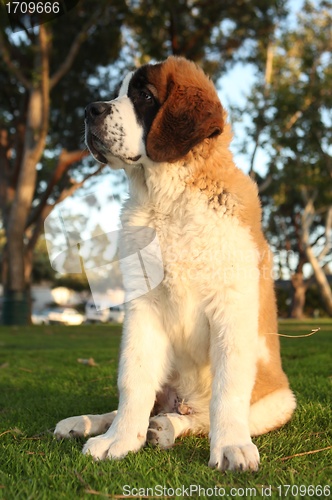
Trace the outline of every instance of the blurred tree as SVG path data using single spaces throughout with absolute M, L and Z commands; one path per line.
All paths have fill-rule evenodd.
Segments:
M 74 191 L 99 170 L 93 162 L 87 162 L 80 166 L 80 179 L 69 173 L 69 169 L 87 154 L 78 149 L 82 130 L 84 104 L 96 99 L 98 94 L 99 66 L 105 66 L 117 60 L 121 46 L 121 27 L 126 9 L 125 0 L 114 0 L 111 5 L 107 0 L 96 3 L 91 0 L 82 0 L 77 7 L 60 18 L 36 28 L 12 34 L 5 16 L 1 16 L 0 47 L 2 58 L 0 62 L 0 164 L 0 206 L 6 237 L 6 241 L 2 261 L 2 278 L 5 294 L 4 323 L 26 323 L 29 318 L 28 301 L 33 261 L 32 255 L 45 218 L 55 204 Z
M 120 72 L 134 62 L 147 62 L 149 58 L 159 59 L 171 54 L 184 55 L 199 63 L 215 78 L 226 68 L 225 64 L 240 58 L 239 48 L 245 49 L 242 56 L 260 66 L 263 53 L 278 21 L 285 15 L 285 0 L 262 0 L 252 3 L 247 0 L 218 2 L 183 0 L 101 0 L 97 3 L 92 0 L 81 0 L 76 7 L 63 16 L 39 27 L 12 34 L 5 13 L 1 16 L 0 27 L 0 162 L 0 208 L 6 235 L 6 244 L 3 255 L 2 278 L 5 290 L 5 322 L 27 322 L 29 315 L 27 306 L 32 269 L 32 255 L 46 217 L 54 205 L 83 185 L 85 181 L 102 170 L 90 159 L 81 160 L 86 154 L 79 149 L 79 139 L 83 130 L 83 111 L 86 103 L 109 96 L 116 79 L 120 80 Z M 125 62 L 114 67 L 120 53 Z
M 204 0 L 133 0 L 128 3 L 132 6 L 128 19 L 128 24 L 132 31 L 134 46 L 140 64 L 146 62 L 148 57 L 159 60 L 172 54 L 186 57 L 200 64 L 207 73 L 214 79 L 227 69 L 227 64 L 241 59 L 247 62 L 252 62 L 262 68 L 262 54 L 265 55 L 268 42 L 274 32 L 275 27 L 286 14 L 286 0 L 260 0 L 253 2 L 246 0 L 233 1 L 233 0 L 216 1 Z
M 251 173 L 261 184 L 262 197 L 266 204 L 265 219 L 270 239 L 277 250 L 289 252 L 283 263 L 291 270 L 294 291 L 291 316 L 302 317 L 306 291 L 313 278 L 316 282 L 326 311 L 332 316 L 332 294 L 326 274 L 332 259 L 332 158 L 331 154 L 332 132 L 332 2 L 321 1 L 315 6 L 306 0 L 298 17 L 296 27 L 292 30 L 282 29 L 270 47 L 270 54 L 268 77 L 264 82 L 254 88 L 249 108 L 254 124 L 248 132 L 255 141 L 256 146 L 251 161 Z M 254 156 L 260 146 L 269 157 L 268 171 L 263 179 L 254 173 Z M 311 275 L 305 279 L 304 266 L 311 266 Z
M 32 275 L 32 283 L 39 283 L 43 281 L 55 281 L 55 272 L 50 265 L 49 257 L 47 249 L 46 242 L 44 237 L 40 237 L 37 242 L 33 252 Z

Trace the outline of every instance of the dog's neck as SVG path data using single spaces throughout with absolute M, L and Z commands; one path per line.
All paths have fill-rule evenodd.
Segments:
M 164 209 L 171 208 L 179 199 L 186 189 L 188 181 L 192 174 L 191 167 L 183 161 L 173 163 L 160 163 L 148 162 L 144 165 L 126 167 L 126 173 L 128 177 L 129 185 L 129 193 L 131 198 L 135 200 L 139 204 L 151 204 Z
M 212 142 L 207 140 L 190 151 L 186 157 L 174 163 L 156 163 L 148 159 L 141 165 L 131 165 L 125 168 L 129 183 L 129 192 L 131 200 L 135 205 L 140 206 L 148 204 L 164 214 L 176 211 L 180 205 L 186 204 L 186 200 L 193 196 L 191 192 L 195 191 L 204 194 L 210 200 L 224 193 L 230 176 L 236 170 L 232 158 L 232 154 L 229 149 L 230 136 L 230 129 L 228 125 L 224 133 Z

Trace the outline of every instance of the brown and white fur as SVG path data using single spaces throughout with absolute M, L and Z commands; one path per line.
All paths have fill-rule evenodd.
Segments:
M 182 58 L 171 57 L 162 63 L 144 66 L 125 78 L 117 98 L 113 101 L 91 104 L 86 111 L 86 139 L 88 147 L 97 160 L 125 170 L 129 180 L 130 196 L 123 209 L 122 222 L 124 230 L 133 226 L 146 226 L 156 229 L 164 265 L 164 279 L 158 287 L 127 304 L 118 375 L 119 401 L 118 411 L 102 415 L 87 415 L 68 418 L 59 422 L 54 430 L 57 437 L 98 435 L 86 441 L 83 451 L 97 459 L 118 459 L 138 450 L 147 442 L 166 448 L 172 445 L 177 437 L 189 434 L 210 434 L 210 466 L 222 470 L 258 470 L 259 452 L 250 438 L 280 427 L 290 419 L 296 404 L 281 363 L 277 330 L 277 316 L 272 273 L 272 258 L 261 228 L 261 210 L 256 184 L 234 165 L 230 150 L 231 130 L 212 83 L 195 64 Z

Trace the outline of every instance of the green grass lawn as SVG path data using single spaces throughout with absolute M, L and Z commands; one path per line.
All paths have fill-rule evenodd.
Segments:
M 102 413 L 117 408 L 116 372 L 121 328 L 116 326 L 92 326 L 70 327 L 50 326 L 19 328 L 0 327 L 0 499 L 28 499 L 127 498 L 129 494 L 161 498 L 176 496 L 184 499 L 187 493 L 194 497 L 217 498 L 223 494 L 233 498 L 329 498 L 328 489 L 323 487 L 331 483 L 331 385 L 332 321 L 314 320 L 310 322 L 281 321 L 280 333 L 298 336 L 307 333 L 316 326 L 322 329 L 312 337 L 295 339 L 281 338 L 284 366 L 298 400 L 298 408 L 292 421 L 282 429 L 255 439 L 261 455 L 261 467 L 258 473 L 221 473 L 208 468 L 209 448 L 207 438 L 189 437 L 178 440 L 173 448 L 166 451 L 146 447 L 137 454 L 130 454 L 122 461 L 95 462 L 81 453 L 83 440 L 58 441 L 51 435 L 57 421 L 68 416 L 85 413 Z M 79 363 L 76 359 L 93 357 L 98 366 L 90 366 Z

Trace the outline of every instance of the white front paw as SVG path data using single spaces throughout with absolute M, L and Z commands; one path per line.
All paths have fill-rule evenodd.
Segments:
M 252 443 L 244 445 L 237 445 L 225 446 L 218 449 L 215 447 L 211 451 L 210 459 L 208 465 L 213 468 L 223 471 L 229 470 L 232 471 L 257 471 L 259 466 L 259 453 L 257 447 Z
M 106 434 L 89 439 L 83 448 L 83 454 L 90 455 L 96 460 L 113 459 L 120 459 L 125 457 L 130 452 L 136 452 L 145 444 L 145 438 L 138 437 L 134 439 L 125 438 L 109 435 Z

